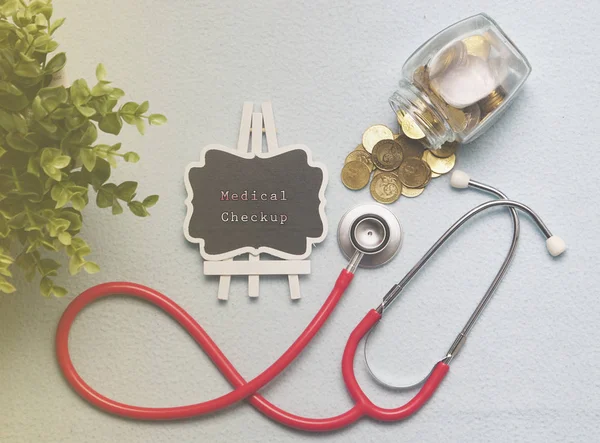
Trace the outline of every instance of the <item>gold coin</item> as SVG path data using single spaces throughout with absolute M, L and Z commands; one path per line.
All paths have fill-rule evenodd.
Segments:
M 466 129 L 467 125 L 467 119 L 465 113 L 460 109 L 455 108 L 449 105 L 446 106 L 445 112 L 447 116 L 449 124 L 453 131 L 458 133 L 462 132 Z
M 360 161 L 351 161 L 353 162 L 346 163 L 343 168 L 341 174 L 341 178 L 344 185 L 348 188 L 354 190 L 358 190 L 364 188 L 368 184 L 371 173 L 371 167 Z
M 421 139 L 425 137 L 425 134 L 410 114 L 405 114 L 401 119 L 401 125 L 403 133 L 408 137 L 412 139 Z
M 489 114 L 497 108 L 503 103 L 505 98 L 507 94 L 503 87 L 499 86 L 487 96 L 478 102 L 481 110 L 485 114 Z
M 393 139 L 395 140 L 399 138 L 400 134 L 393 134 Z
M 468 53 L 465 44 L 461 41 L 457 41 L 444 48 L 433 57 L 428 64 L 429 79 L 432 79 L 446 72 L 450 67 L 461 66 L 468 60 Z
M 429 74 L 428 70 L 426 66 L 420 66 L 413 72 L 413 81 L 417 87 L 428 92 L 429 88 Z
M 458 148 L 459 144 L 456 140 L 453 142 L 448 142 L 444 143 L 441 147 L 437 149 L 433 149 L 429 151 L 433 156 L 440 158 L 446 158 L 451 156 L 455 154 Z
M 466 126 L 464 130 L 465 133 L 469 133 L 479 124 L 481 117 L 481 109 L 477 104 L 473 104 L 468 107 L 463 109 L 467 122 Z
M 431 178 L 434 179 L 432 178 L 437 178 L 443 175 L 443 174 L 436 173 L 432 171 L 432 172 Z
M 425 188 L 413 188 L 403 187 L 402 190 L 402 195 L 406 197 L 411 198 L 417 197 L 423 193 Z
M 462 40 L 466 48 L 468 54 L 482 58 L 487 60 L 489 56 L 491 48 L 490 42 L 482 35 L 474 35 Z
M 411 188 L 420 188 L 425 186 L 430 180 L 432 171 L 426 162 L 421 159 L 412 157 L 406 159 L 400 166 L 398 173 L 399 181 L 405 186 Z
M 367 152 L 362 144 L 362 143 L 358 145 L 357 146 L 354 150 L 355 151 L 362 151 Z
M 393 140 L 393 133 L 387 126 L 383 125 L 375 125 L 370 127 L 363 133 L 362 140 L 362 144 L 366 150 L 371 154 L 376 143 L 382 140 L 387 139 Z
M 425 161 L 429 166 L 432 172 L 440 174 L 445 174 L 452 170 L 455 165 L 456 157 L 453 153 L 451 156 L 444 158 L 437 157 L 433 155 L 431 151 L 426 151 L 423 157 Z
M 412 157 L 421 158 L 423 154 L 424 150 L 423 146 L 419 141 L 411 139 L 405 135 L 401 135 L 396 141 L 402 148 L 403 158 L 407 158 Z
M 400 144 L 393 140 L 381 140 L 373 147 L 372 158 L 373 164 L 379 169 L 385 171 L 391 171 L 398 168 L 402 162 L 403 156 L 402 148 Z
M 397 175 L 390 172 L 381 172 L 381 173 L 373 177 L 370 187 L 371 194 L 378 203 L 388 204 L 395 202 L 401 195 L 403 187 Z
M 371 157 L 371 154 L 364 150 L 354 150 L 348 154 L 345 160 L 345 164 L 354 161 L 360 161 L 368 165 L 371 170 L 374 169 L 374 164 Z

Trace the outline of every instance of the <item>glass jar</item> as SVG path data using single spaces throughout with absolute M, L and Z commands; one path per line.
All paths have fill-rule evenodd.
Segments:
M 525 57 L 492 19 L 483 13 L 459 22 L 438 33 L 414 52 L 404 65 L 398 90 L 392 95 L 389 101 L 405 134 L 411 138 L 420 140 L 427 148 L 436 149 L 446 142 L 468 143 L 484 133 L 499 117 L 514 98 L 531 72 L 531 66 Z

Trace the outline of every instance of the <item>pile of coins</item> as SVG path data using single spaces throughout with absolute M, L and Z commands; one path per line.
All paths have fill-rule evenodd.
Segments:
M 428 150 L 417 140 L 411 138 L 404 134 L 395 134 L 386 125 L 375 125 L 368 128 L 363 134 L 362 143 L 346 157 L 344 166 L 341 173 L 342 181 L 347 188 L 357 190 L 364 188 L 370 183 L 370 191 L 373 198 L 380 203 L 389 204 L 394 202 L 402 196 L 412 198 L 420 195 L 431 180 L 451 171 L 455 164 L 458 143 L 446 143 L 438 150 Z

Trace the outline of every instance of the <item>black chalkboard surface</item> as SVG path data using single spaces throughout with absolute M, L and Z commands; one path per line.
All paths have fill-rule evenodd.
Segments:
M 327 227 L 324 210 L 325 203 L 324 192 L 327 181 L 327 175 L 324 167 L 312 162 L 310 151 L 302 145 L 296 145 L 261 154 L 243 153 L 218 145 L 210 145 L 203 150 L 200 162 L 188 165 L 185 178 L 188 195 L 186 202 L 188 209 L 184 230 L 187 240 L 200 244 L 200 252 L 204 259 L 221 260 L 245 253 L 267 253 L 283 259 L 301 259 L 309 256 L 313 244 L 321 241 L 325 238 Z

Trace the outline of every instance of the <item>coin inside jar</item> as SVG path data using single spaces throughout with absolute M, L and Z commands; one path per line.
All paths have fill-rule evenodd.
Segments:
M 480 35 L 473 35 L 473 36 L 463 39 L 463 42 L 469 55 L 473 55 L 487 60 L 489 56 L 491 48 L 490 42 L 484 36 Z
M 432 172 L 440 174 L 445 174 L 452 170 L 455 165 L 456 157 L 453 153 L 451 156 L 444 158 L 437 157 L 433 155 L 431 151 L 426 151 L 423 157 L 423 159 L 429 166 Z
M 431 170 L 428 164 L 420 158 L 407 158 L 400 166 L 398 173 L 398 176 L 402 185 L 411 188 L 420 188 L 425 186 L 431 179 Z
M 371 173 L 371 168 L 366 164 L 361 161 L 352 161 L 345 164 L 343 168 L 342 167 L 341 177 L 343 184 L 348 188 L 352 190 L 358 190 L 364 188 L 368 184 Z
M 393 133 L 387 126 L 383 125 L 375 125 L 368 128 L 364 132 L 362 138 L 362 144 L 366 151 L 367 151 L 371 154 L 376 143 L 382 140 L 386 139 L 393 140 Z
M 398 118 L 401 119 L 401 127 L 404 134 L 408 137 L 412 139 L 417 139 L 415 140 L 421 139 L 425 137 L 425 135 L 423 131 L 418 125 L 410 114 L 405 114 L 401 117 Z
M 381 140 L 374 146 L 372 154 L 372 161 L 377 168 L 386 171 L 391 171 L 398 168 L 402 162 L 403 156 L 402 148 L 400 144 L 393 140 Z
M 388 204 L 395 202 L 401 195 L 403 187 L 397 175 L 391 172 L 381 172 L 381 173 L 373 177 L 370 187 L 371 194 L 378 203 Z

